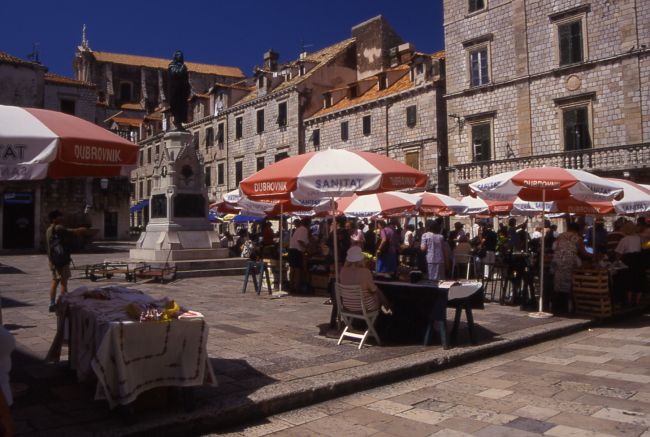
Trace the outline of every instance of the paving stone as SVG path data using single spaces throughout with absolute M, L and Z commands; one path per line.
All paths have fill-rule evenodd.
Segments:
M 494 389 L 489 389 L 484 391 L 477 394 L 477 396 L 479 396 L 492 399 L 500 399 L 505 397 L 513 393 L 513 392 L 514 391 L 497 389 L 493 388 Z
M 612 437 L 608 434 L 605 434 L 597 432 L 564 425 L 559 425 L 546 431 L 544 435 L 556 437 Z
M 412 406 L 405 404 L 394 402 L 387 400 L 383 400 L 370 404 L 366 405 L 366 408 L 377 411 L 383 413 L 390 414 L 394 415 L 400 413 L 409 409 L 413 408 Z
M 612 408 L 604 408 L 593 414 L 592 417 L 605 419 L 637 425 L 648 428 L 650 427 L 650 414 L 646 413 Z
M 533 406 L 526 406 L 514 411 L 513 414 L 519 416 L 527 418 L 532 419 L 543 421 L 560 413 L 558 411 L 548 408 L 539 407 Z
M 537 436 L 540 434 L 525 431 L 518 429 L 504 426 L 496 425 L 490 425 L 476 432 L 474 435 L 481 437 L 528 437 Z
M 645 428 L 629 423 L 623 423 L 618 421 L 578 414 L 568 413 L 561 413 L 548 419 L 547 421 L 554 424 L 571 426 L 587 430 L 596 430 L 603 433 L 618 436 L 638 436 Z
M 554 427 L 556 425 L 538 420 L 527 418 L 519 417 L 505 425 L 506 426 L 534 433 L 542 434 L 549 429 Z
M 449 414 L 442 413 L 424 409 L 417 408 L 413 408 L 396 414 L 397 416 L 412 420 L 419 422 L 435 425 L 451 417 Z
M 489 423 L 467 418 L 456 417 L 452 417 L 440 423 L 437 425 L 447 429 L 451 429 L 465 433 L 472 434 L 481 429 L 485 427 L 489 426 Z

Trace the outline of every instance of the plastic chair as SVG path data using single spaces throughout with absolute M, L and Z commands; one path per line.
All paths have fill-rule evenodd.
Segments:
M 475 276 L 476 272 L 476 269 L 473 255 L 469 254 L 454 254 L 453 256 L 452 273 L 452 277 L 456 277 L 456 267 L 465 265 L 466 271 L 466 279 L 470 279 L 470 269 Z
M 378 345 L 381 345 L 381 341 L 375 328 L 375 324 L 378 318 L 380 305 L 376 297 L 368 293 L 364 293 L 362 289 L 356 285 L 345 285 L 336 283 L 336 301 L 340 317 L 345 326 L 337 344 L 340 345 L 344 338 L 348 337 L 353 339 L 360 340 L 358 349 L 361 349 L 369 336 L 374 337 Z M 361 320 L 365 322 L 367 327 L 364 333 L 355 332 L 352 325 L 354 320 Z

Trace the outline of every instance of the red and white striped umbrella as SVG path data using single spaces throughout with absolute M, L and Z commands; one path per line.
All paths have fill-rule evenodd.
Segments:
M 518 198 L 514 203 L 510 215 L 535 216 L 543 213 L 557 214 L 596 215 L 603 215 L 613 213 L 614 209 L 612 202 L 586 202 L 577 200 L 572 198 L 566 199 L 562 199 L 550 202 L 540 202 L 526 201 Z
M 337 199 L 337 211 L 347 216 L 368 218 L 389 217 L 413 212 L 417 210 L 422 200 L 418 195 L 401 192 L 392 191 L 382 193 L 345 197 Z
M 609 201 L 622 197 L 623 189 L 616 183 L 584 171 L 552 167 L 534 167 L 521 170 L 501 173 L 470 184 L 470 188 L 473 194 L 481 198 L 489 200 L 505 200 L 514 201 L 517 197 L 527 201 L 552 201 L 562 199 L 572 198 L 582 201 L 592 202 Z
M 420 213 L 441 216 L 449 216 L 459 214 L 465 214 L 468 208 L 468 207 L 461 202 L 449 196 L 443 194 L 427 192 L 416 193 L 422 200 L 419 209 Z
M 650 215 L 650 186 L 646 185 L 638 184 L 628 180 L 608 178 L 608 179 L 617 183 L 624 189 L 624 196 L 622 200 L 613 200 L 613 206 L 617 214 L 636 215 Z
M 487 200 L 470 196 L 465 196 L 459 201 L 467 207 L 465 214 L 472 216 L 483 215 L 487 216 L 494 215 L 505 215 L 509 214 L 513 207 L 513 201 L 497 201 Z
M 309 201 L 302 202 L 292 197 L 288 199 L 251 200 L 239 190 L 235 189 L 223 195 L 223 201 L 211 204 L 210 208 L 215 209 L 220 212 L 227 213 L 239 213 L 243 215 L 275 217 L 284 213 L 312 213 L 328 209 L 329 202 L 325 201 L 321 202 Z
M 473 195 L 490 200 L 509 200 L 514 202 L 517 197 L 527 201 L 540 201 L 544 204 L 541 211 L 542 221 L 546 212 L 546 202 L 569 199 L 585 202 L 608 202 L 623 196 L 623 189 L 616 183 L 581 170 L 573 170 L 556 167 L 535 167 L 498 174 L 470 184 L 470 189 Z M 544 291 L 544 262 L 545 246 L 542 238 L 540 262 L 540 289 Z M 539 300 L 539 311 L 530 315 L 536 317 L 546 317 L 551 315 L 543 312 L 543 292 Z
M 0 105 L 0 174 L 0 180 L 37 180 L 46 178 L 85 177 L 105 177 L 127 175 L 136 163 L 138 154 L 138 146 L 131 142 L 95 124 L 71 115 L 49 110 Z
M 389 157 L 368 152 L 356 152 L 340 149 L 329 149 L 324 151 L 312 152 L 287 158 L 272 164 L 240 182 L 240 189 L 252 199 L 267 198 L 286 198 L 292 192 L 296 198 L 303 200 L 313 200 L 351 196 L 355 194 L 366 194 L 426 186 L 427 175 Z

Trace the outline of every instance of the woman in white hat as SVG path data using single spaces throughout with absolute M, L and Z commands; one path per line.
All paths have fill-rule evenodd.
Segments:
M 374 282 L 372 272 L 365 266 L 365 258 L 360 247 L 354 246 L 348 249 L 345 263 L 340 272 L 339 280 L 342 285 L 359 285 L 366 294 L 375 297 L 371 310 L 381 306 L 384 313 L 391 314 L 389 302 Z

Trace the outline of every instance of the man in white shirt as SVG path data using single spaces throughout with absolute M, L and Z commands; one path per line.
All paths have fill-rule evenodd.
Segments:
M 290 271 L 290 286 L 292 290 L 297 291 L 301 290 L 303 285 L 304 253 L 307 249 L 309 242 L 309 232 L 300 219 L 295 219 L 294 224 L 295 228 L 291 235 L 288 254 L 288 259 L 291 270 Z

